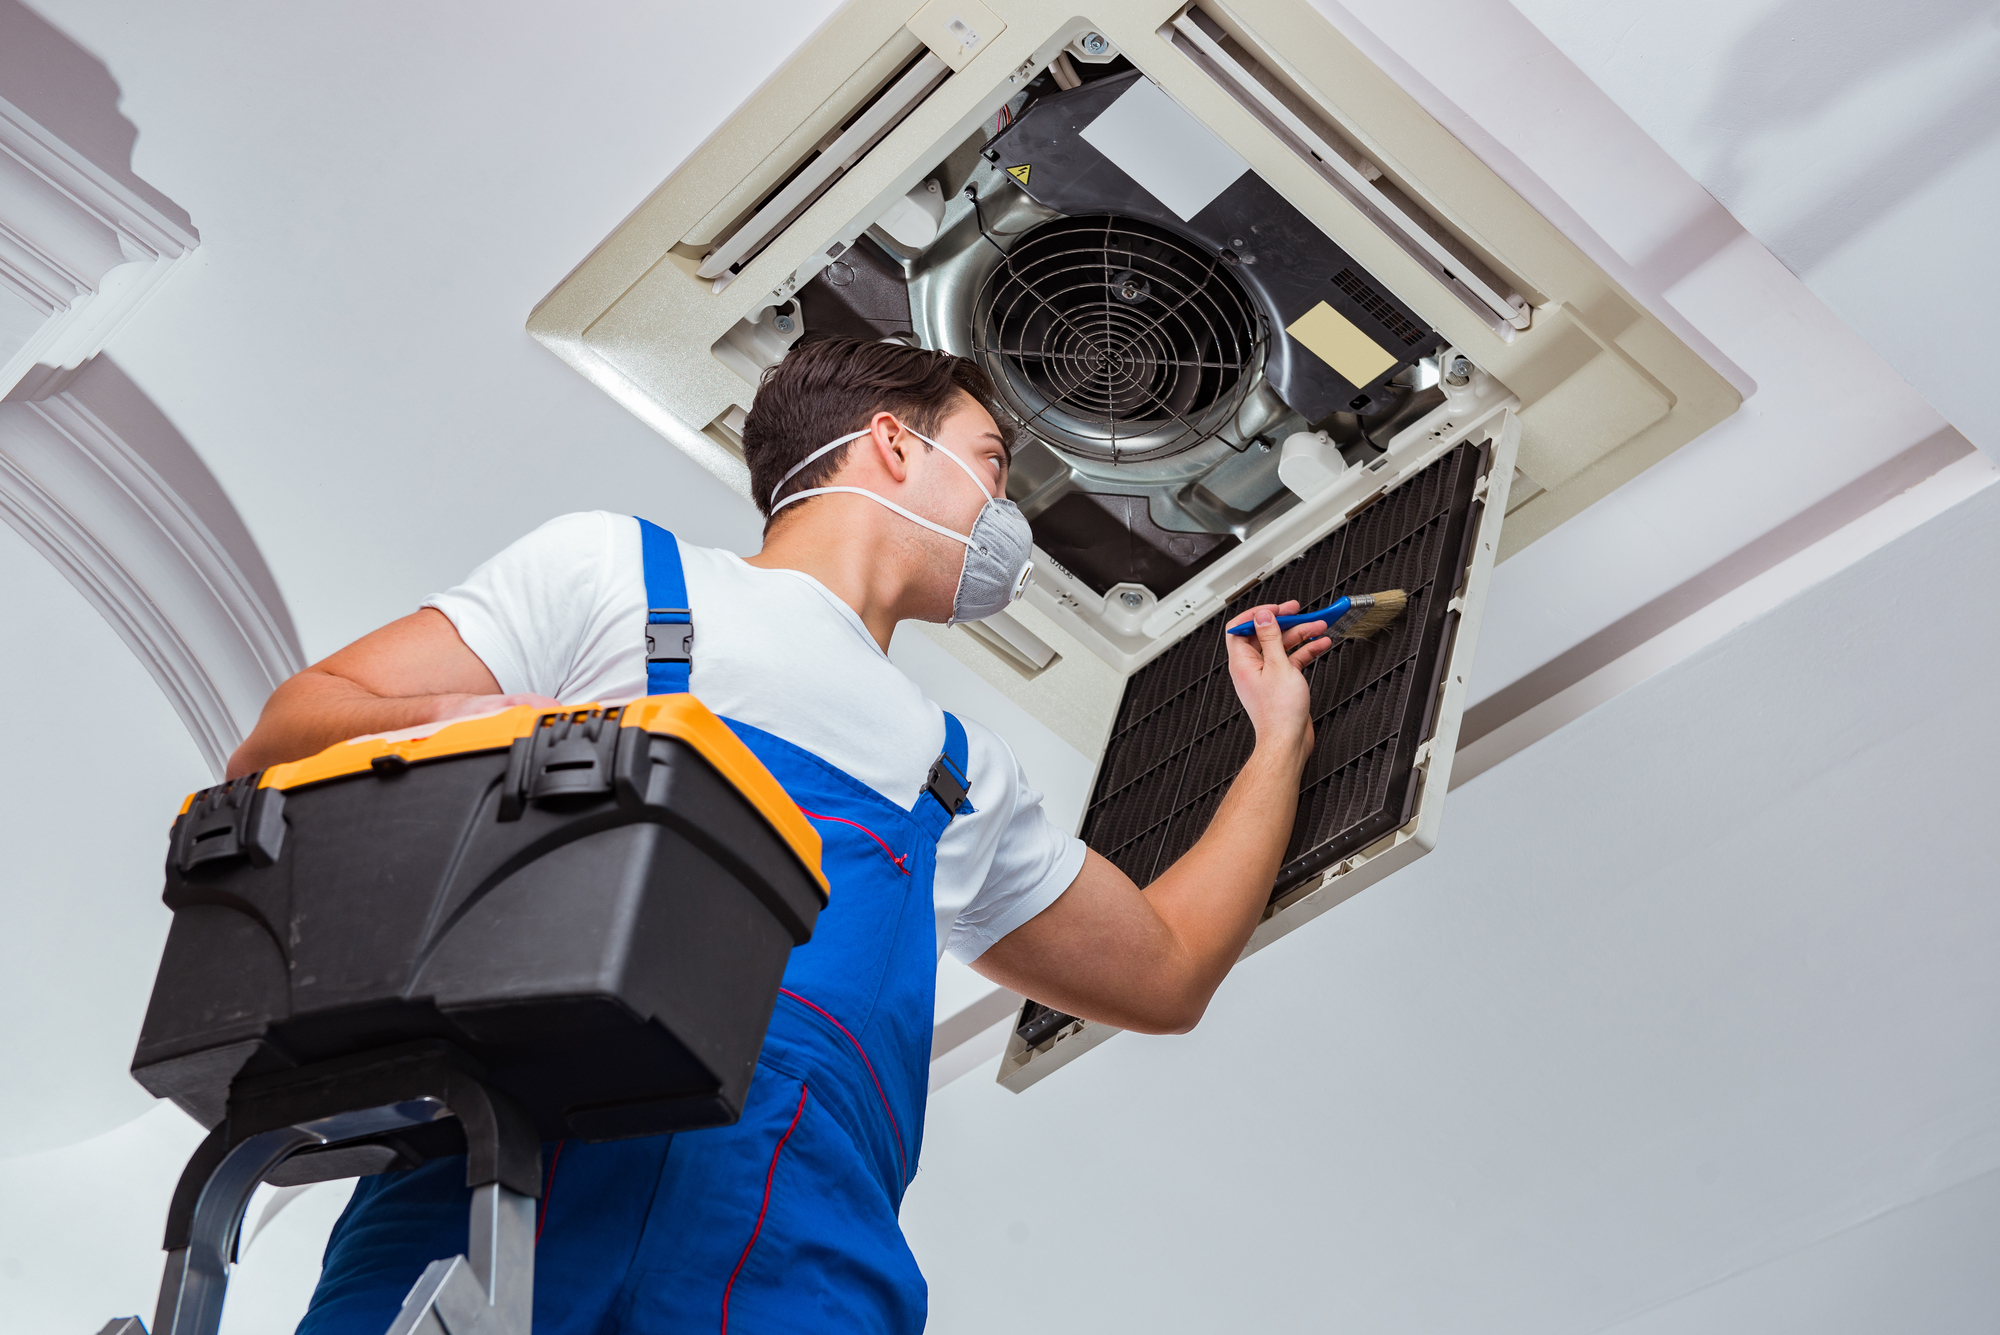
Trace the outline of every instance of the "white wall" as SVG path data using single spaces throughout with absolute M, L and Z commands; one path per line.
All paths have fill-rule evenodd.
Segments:
M 969 1078 L 932 1098 L 924 1163 L 903 1216 L 932 1283 L 939 1332 L 1331 1330 L 1546 1335 L 1599 1331 L 1658 1307 L 1620 1332 L 1976 1330 L 2000 1324 L 2000 1274 L 1961 1228 L 1990 1241 L 2000 1147 L 2000 906 L 1991 840 L 1999 714 L 1993 589 L 2000 586 L 2000 488 L 1991 490 L 1456 791 L 1437 852 L 1247 962 L 1187 1038 L 1123 1037 L 1018 1097 Z

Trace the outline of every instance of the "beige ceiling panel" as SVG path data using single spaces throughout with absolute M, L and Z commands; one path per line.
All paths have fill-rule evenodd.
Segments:
M 1671 404 L 1615 351 L 1605 348 L 1587 360 L 1578 370 L 1521 412 L 1520 468 L 1544 488 L 1555 489 L 1568 484 L 1592 464 L 1666 416 Z
M 1171 38 L 1184 7 L 1167 0 L 1107 0 L 1085 17 L 1052 0 L 981 3 L 1001 27 L 992 36 L 954 9 L 981 41 L 954 56 L 960 67 L 720 287 L 693 276 L 705 252 L 922 49 L 911 29 L 943 14 L 879 0 L 857 0 L 842 10 L 536 309 L 528 326 L 543 342 L 682 446 L 731 408 L 748 407 L 753 386 L 709 352 L 737 322 L 788 300 L 841 237 L 853 238 L 881 208 L 916 184 L 1077 35 L 1096 30 L 1331 238 L 1521 401 L 1524 469 L 1546 487 L 1509 520 L 1502 556 L 1545 532 L 1735 410 L 1740 398 L 1725 378 L 1629 296 L 1303 0 L 1207 0 L 1200 8 L 1290 109 L 1333 133 L 1438 235 L 1470 251 L 1532 303 L 1528 329 L 1498 332 L 1327 178 L 1324 165 L 1303 156 Z M 709 454 L 710 466 L 738 475 L 740 462 Z
M 993 10 L 976 0 L 931 0 L 909 20 L 908 29 L 955 72 L 961 70 L 1006 28 L 1006 24 Z

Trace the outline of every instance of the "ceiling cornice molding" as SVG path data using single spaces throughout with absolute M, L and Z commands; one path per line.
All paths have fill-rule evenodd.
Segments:
M 100 360 L 68 373 L 46 375 L 0 407 L 0 514 L 64 574 L 107 620 L 159 683 L 218 778 L 273 688 L 304 664 L 297 637 L 261 555 L 211 475 L 171 426 L 115 367 Z
M 11 102 L 0 97 L 0 305 L 15 304 L 17 319 L 1 321 L 0 394 L 9 390 L 38 364 L 73 368 L 97 353 L 200 240 L 187 220 L 155 205 L 74 150 Z

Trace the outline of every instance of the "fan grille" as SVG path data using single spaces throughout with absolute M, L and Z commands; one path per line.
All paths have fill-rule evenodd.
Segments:
M 1057 219 L 1027 232 L 983 283 L 973 304 L 973 352 L 994 380 L 1006 407 L 1024 429 L 1055 448 L 1082 457 L 1120 463 L 1165 457 L 1199 446 L 1229 425 L 1260 372 L 1266 338 L 1264 321 L 1222 257 L 1203 253 L 1170 232 L 1129 219 L 1102 216 Z

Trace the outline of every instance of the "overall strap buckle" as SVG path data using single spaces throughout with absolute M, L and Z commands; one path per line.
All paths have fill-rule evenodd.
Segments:
M 969 793 L 969 781 L 963 771 L 947 754 L 941 753 L 931 766 L 923 790 L 941 804 L 949 817 L 958 815 Z
M 694 629 L 690 609 L 682 608 L 649 608 L 646 632 L 647 662 L 674 662 L 691 663 Z M 678 629 L 655 630 L 664 626 Z

